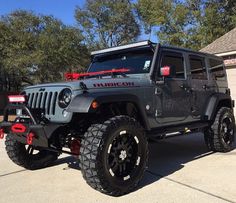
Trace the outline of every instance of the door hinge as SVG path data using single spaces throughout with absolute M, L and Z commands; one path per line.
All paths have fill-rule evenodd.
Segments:
M 161 116 L 162 114 L 163 113 L 159 110 L 156 110 L 155 115 L 155 117 Z

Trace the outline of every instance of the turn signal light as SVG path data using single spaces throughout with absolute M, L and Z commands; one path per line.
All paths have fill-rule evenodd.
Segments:
M 93 101 L 91 105 L 91 106 L 93 109 L 97 109 L 99 106 L 98 102 L 97 101 Z

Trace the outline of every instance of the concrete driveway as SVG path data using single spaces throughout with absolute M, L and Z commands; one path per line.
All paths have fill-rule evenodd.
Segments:
M 236 150 L 226 154 L 207 152 L 204 143 L 202 134 L 192 134 L 168 139 L 155 143 L 150 143 L 150 156 L 149 167 L 138 189 L 134 192 L 121 197 L 112 197 L 99 193 L 88 186 L 83 179 L 80 170 L 79 165 L 73 157 L 69 156 L 62 156 L 55 164 L 55 165 L 45 169 L 34 171 L 29 171 L 17 166 L 10 161 L 5 151 L 3 142 L 0 143 L 0 188 L 1 192 L 0 201 L 5 203 L 12 202 L 85 202 L 136 202 L 134 203 L 143 202 L 181 202 L 236 202 Z

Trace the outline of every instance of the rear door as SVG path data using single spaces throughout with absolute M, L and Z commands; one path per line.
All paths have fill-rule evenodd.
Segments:
M 223 92 L 221 93 L 225 93 L 226 88 L 228 88 L 227 78 L 223 60 L 222 60 L 215 58 L 208 58 L 209 70 L 211 77 L 212 83 L 216 85 L 216 91 Z M 229 76 L 231 76 L 230 74 Z
M 191 112 L 193 119 L 197 120 L 202 119 L 201 116 L 203 116 L 205 111 L 206 106 L 211 95 L 215 92 L 216 86 L 216 84 L 211 80 L 210 79 L 209 74 L 206 67 L 207 63 L 206 58 L 202 56 L 193 54 L 189 54 L 188 57 L 189 61 L 188 59 L 190 69 L 191 87 Z

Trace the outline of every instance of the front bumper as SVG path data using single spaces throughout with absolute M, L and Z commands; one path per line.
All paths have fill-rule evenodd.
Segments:
M 49 140 L 52 134 L 57 128 L 61 126 L 61 125 L 48 122 L 49 123 L 43 123 L 36 118 L 30 111 L 28 107 L 22 104 L 10 104 L 5 108 L 4 113 L 3 122 L 0 123 L 0 127 L 1 131 L 8 135 L 10 135 L 14 137 L 14 139 L 21 143 L 26 144 L 30 144 L 34 146 L 42 147 L 47 148 L 49 147 Z M 19 122 L 16 118 L 16 120 L 12 122 L 8 121 L 9 115 L 9 111 L 11 110 L 15 110 L 17 109 L 21 109 L 26 113 L 27 117 L 28 117 L 27 122 Z M 33 134 L 35 136 L 31 137 L 32 141 L 32 142 L 29 143 L 29 136 Z M 18 126 L 21 126 L 21 129 L 17 129 Z

